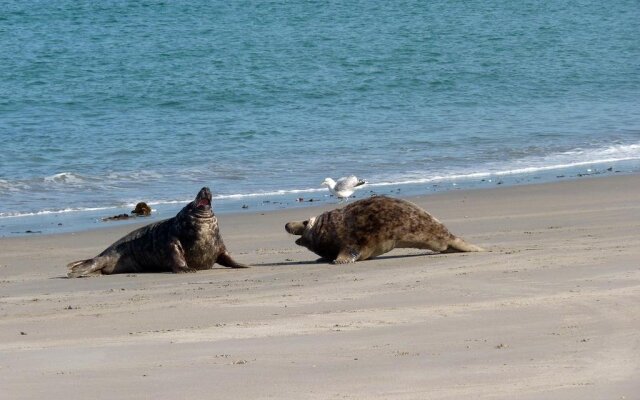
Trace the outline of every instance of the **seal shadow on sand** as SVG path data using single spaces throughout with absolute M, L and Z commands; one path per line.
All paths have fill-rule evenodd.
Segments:
M 147 272 L 141 271 L 143 272 L 135 272 L 118 274 L 124 276 L 131 278 L 142 277 L 152 275 L 163 275 L 172 276 L 176 274 L 170 271 L 157 271 Z M 221 266 L 219 267 L 214 265 L 213 267 L 207 269 L 202 271 L 202 273 L 206 273 L 206 271 L 233 271 L 227 267 Z M 70 278 L 66 275 L 60 275 L 56 276 L 52 276 L 47 279 L 53 280 L 60 279 L 67 280 Z M 93 275 L 90 277 L 99 276 L 101 275 Z M 250 265 L 253 266 L 254 264 Z
M 320 264 L 339 265 L 332 262 L 332 260 L 322 258 L 313 260 L 295 261 L 276 262 L 268 263 L 252 263 L 251 265 L 255 267 L 260 266 L 292 266 L 297 265 Z M 434 256 L 443 255 L 443 253 L 431 252 L 429 251 L 424 253 L 412 254 L 388 255 L 380 256 L 370 259 L 371 261 L 378 260 L 400 259 L 429 256 Z

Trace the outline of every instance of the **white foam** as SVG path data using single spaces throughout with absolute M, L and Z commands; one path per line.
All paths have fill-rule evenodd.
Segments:
M 25 217 L 34 216 L 49 215 L 62 214 L 76 212 L 83 212 L 98 211 L 121 208 L 119 207 L 113 207 L 102 207 L 80 208 L 68 208 L 57 210 L 44 210 L 33 212 L 12 212 L 0 213 L 0 219 L 5 218 L 10 218 Z
M 487 179 L 493 177 L 523 174 L 533 174 L 540 172 L 609 164 L 626 161 L 640 160 L 640 143 L 626 145 L 615 145 L 597 149 L 576 149 L 541 157 L 527 157 L 502 163 L 486 164 L 473 169 L 453 171 L 446 173 L 433 174 L 428 171 L 412 173 L 412 176 L 396 176 L 376 181 L 375 177 L 369 177 L 368 187 L 378 187 L 408 185 L 442 182 L 453 182 L 463 180 Z M 319 188 L 287 189 L 250 193 L 242 193 L 222 194 L 214 196 L 213 200 L 239 200 L 249 198 L 266 198 L 300 194 L 325 192 L 326 188 Z M 136 203 L 97 207 L 73 207 L 56 210 L 43 210 L 32 212 L 0 212 L 0 218 L 11 218 L 71 213 L 78 212 L 90 212 L 121 209 L 125 207 L 134 207 Z M 68 172 L 63 172 L 44 178 L 46 182 L 67 183 L 80 183 L 85 179 L 81 176 Z M 150 206 L 164 205 L 186 204 L 194 199 L 163 199 L 147 201 Z M 0 189 L 8 190 L 14 189 L 16 184 L 0 179 Z
M 64 172 L 60 173 L 45 177 L 42 179 L 46 182 L 52 183 L 73 184 L 78 184 L 82 183 L 86 181 L 81 175 L 75 174 L 71 172 Z
M 482 171 L 472 172 L 463 172 L 440 175 L 425 176 L 424 178 L 404 179 L 400 177 L 396 180 L 388 180 L 381 182 L 371 183 L 367 186 L 373 187 L 418 184 L 447 181 L 478 179 L 496 176 L 505 176 L 575 168 L 594 165 L 605 164 L 627 161 L 640 160 L 640 143 L 630 145 L 616 145 L 605 148 L 584 150 L 578 149 L 541 157 L 529 157 L 502 164 L 485 165 Z
M 213 200 L 221 200 L 230 199 L 234 200 L 246 198 L 266 197 L 281 196 L 292 194 L 320 192 L 325 192 L 327 189 L 319 188 L 308 188 L 306 189 L 296 189 L 280 190 L 267 192 L 245 193 L 218 195 L 213 196 Z M 156 200 L 147 202 L 148 205 L 160 205 L 183 204 L 190 203 L 193 199 L 186 200 Z M 130 206 L 136 206 L 132 202 Z
M 324 188 L 309 188 L 305 189 L 296 189 L 280 190 L 268 192 L 262 192 L 246 194 L 239 194 L 223 195 L 215 196 L 214 199 L 236 199 L 250 197 L 259 197 L 278 196 L 292 194 L 309 193 L 320 192 L 324 192 L 327 190 Z

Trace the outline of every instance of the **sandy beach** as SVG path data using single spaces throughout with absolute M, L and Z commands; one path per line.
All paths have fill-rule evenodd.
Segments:
M 299 246 L 282 228 L 287 221 L 312 216 L 330 207 L 219 216 L 223 238 L 235 258 L 254 267 L 244 270 L 217 268 L 192 274 L 153 274 L 119 275 L 82 279 L 65 279 L 67 262 L 94 256 L 131 229 L 131 225 L 71 234 L 0 239 L 0 399 L 369 399 L 640 399 L 640 174 L 491 189 L 449 192 L 411 199 L 442 221 L 452 232 L 490 251 L 484 253 L 432 254 L 421 250 L 399 249 L 373 260 L 341 266 L 315 262 L 318 256 Z

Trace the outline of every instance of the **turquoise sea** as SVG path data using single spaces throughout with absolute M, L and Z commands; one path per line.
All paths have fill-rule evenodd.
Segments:
M 205 185 L 212 187 L 216 212 L 249 212 L 333 201 L 319 185 L 324 178 L 354 174 L 370 182 L 356 197 L 377 193 L 420 194 L 448 190 L 640 172 L 640 7 L 637 1 L 399 1 L 387 2 L 365 1 L 4 1 L 0 5 L 0 237 L 30 232 L 50 233 L 104 226 L 99 218 L 129 211 L 138 200 L 152 204 L 158 218 L 169 217 Z

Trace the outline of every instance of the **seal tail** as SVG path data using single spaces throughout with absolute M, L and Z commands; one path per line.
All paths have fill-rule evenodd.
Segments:
M 81 260 L 70 263 L 67 266 L 68 270 L 67 277 L 70 278 L 74 278 L 85 277 L 91 275 L 97 275 L 101 274 L 101 270 L 103 265 L 94 258 L 91 259 Z
M 456 237 L 453 241 L 448 244 L 448 248 L 444 252 L 479 252 L 486 251 L 480 247 L 466 242 L 460 238 Z

